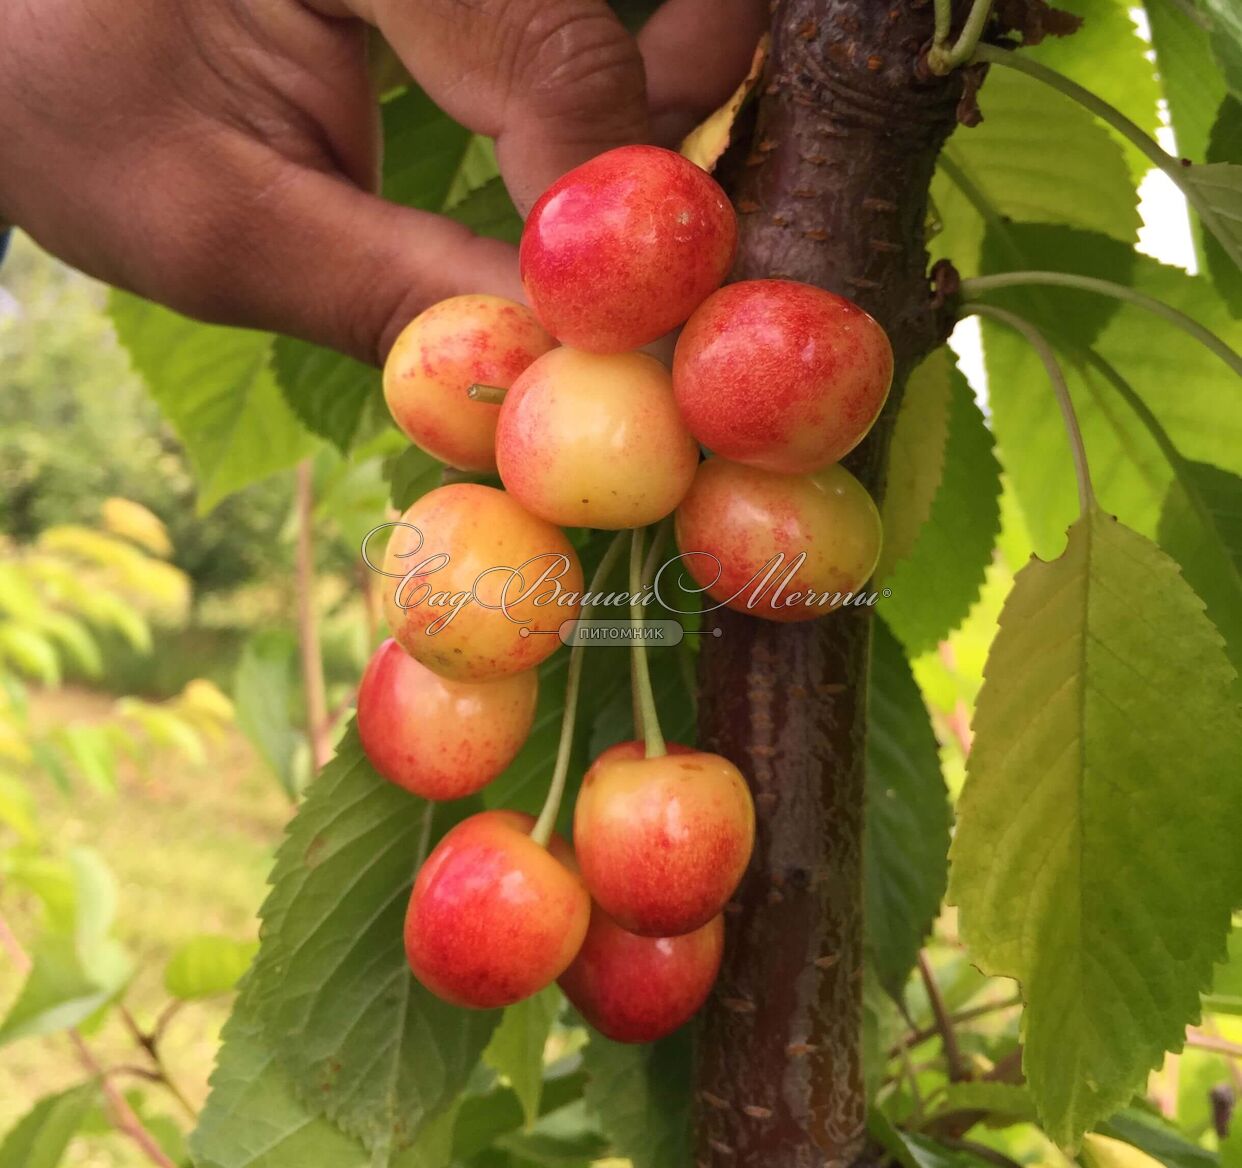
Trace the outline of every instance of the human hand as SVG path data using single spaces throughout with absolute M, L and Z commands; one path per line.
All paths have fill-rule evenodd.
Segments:
M 210 0 L 9 0 L 0 7 L 0 219 L 21 226 L 43 246 L 85 272 L 205 320 L 285 332 L 334 347 L 364 360 L 380 361 L 407 320 L 438 299 L 468 290 L 520 297 L 515 250 L 436 215 L 396 206 L 378 198 L 379 120 L 366 66 L 366 23 L 376 25 L 429 95 L 464 126 L 495 138 L 504 179 L 522 212 L 555 177 L 599 151 L 638 140 L 671 145 L 726 97 L 744 73 L 768 12 L 765 0 L 668 0 L 634 41 L 600 0 Z

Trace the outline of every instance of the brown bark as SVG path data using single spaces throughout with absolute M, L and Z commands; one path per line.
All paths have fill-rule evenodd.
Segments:
M 714 1168 L 816 1168 L 853 1162 L 865 1148 L 865 1103 L 861 1058 L 862 892 L 865 714 L 871 612 L 848 610 L 805 625 L 783 626 L 724 611 L 711 616 L 723 635 L 704 638 L 700 677 L 700 742 L 734 761 L 751 780 L 758 816 L 758 842 L 748 875 L 729 911 L 728 943 L 722 972 L 699 1037 L 696 1065 L 696 1163 Z M 876 316 L 889 332 L 896 358 L 894 392 L 878 425 L 847 463 L 877 497 L 882 495 L 892 420 L 906 374 L 946 336 L 947 316 L 932 303 L 924 241 L 928 189 L 939 149 L 954 125 L 962 78 L 922 78 L 916 64 L 932 33 L 932 5 L 903 0 L 780 0 L 774 10 L 773 46 L 748 157 L 738 165 L 733 191 L 742 227 L 736 279 L 784 275 L 846 294 Z

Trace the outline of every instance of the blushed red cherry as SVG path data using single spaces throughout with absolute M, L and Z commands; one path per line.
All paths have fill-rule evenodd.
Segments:
M 674 152 L 650 146 L 627 146 L 608 151 L 568 172 L 539 198 L 527 219 L 520 246 L 521 274 L 528 300 L 545 328 L 564 344 L 593 352 L 618 353 L 650 343 L 683 322 L 726 277 L 736 252 L 737 228 L 733 207 L 718 184 L 704 170 Z
M 718 755 L 698 751 L 647 758 L 614 757 L 596 762 L 585 775 L 574 812 L 574 846 L 580 869 L 594 900 L 624 929 L 645 936 L 677 936 L 699 929 L 721 911 L 741 879 L 753 849 L 755 825 L 753 803 L 744 778 L 732 764 Z
M 469 683 L 445 679 L 417 662 L 390 638 L 375 651 L 362 678 L 357 700 L 357 726 L 362 745 L 376 771 L 393 783 L 429 800 L 454 800 L 474 793 L 492 781 L 509 765 L 527 739 L 535 714 L 538 689 L 537 672 L 530 670 L 493 681 Z
M 497 464 L 506 489 L 531 512 L 559 525 L 617 529 L 649 525 L 670 514 L 691 486 L 700 451 L 678 412 L 668 371 L 656 359 L 638 352 L 601 355 L 560 347 L 539 358 L 516 380 L 502 404 L 496 439 Z
M 837 463 L 806 476 L 782 475 L 713 457 L 700 465 L 693 485 L 674 516 L 677 540 L 686 569 L 713 600 L 741 612 L 779 622 L 808 621 L 835 609 L 850 593 L 856 594 L 875 569 L 882 542 L 882 524 L 875 503 L 857 479 Z
M 529 513 L 506 492 L 478 484 L 462 483 L 438 487 L 415 502 L 392 531 L 384 561 L 384 607 L 391 634 L 406 652 L 435 672 L 454 680 L 479 681 L 509 676 L 535 667 L 561 644 L 555 633 L 561 623 L 578 617 L 584 577 L 576 554 L 561 529 Z
M 787 280 L 759 280 L 734 283 L 717 291 L 694 312 L 678 340 L 672 369 L 677 400 L 692 434 L 715 454 L 734 461 L 787 474 L 808 474 L 840 459 L 858 444 L 874 423 L 887 398 L 893 374 L 893 354 L 886 333 L 876 321 L 851 301 L 808 284 Z
M 452 828 L 434 848 L 416 877 L 405 920 L 404 942 L 410 968 L 421 983 L 444 1000 L 459 1006 L 488 1009 L 513 1004 L 543 989 L 564 972 L 581 947 L 590 917 L 590 900 L 582 881 L 570 865 L 567 845 L 558 840 L 551 851 L 529 838 L 534 818 L 513 811 L 489 811 L 474 815 Z
M 526 306 L 491 295 L 461 295 L 439 302 L 415 318 L 398 337 L 386 361 L 383 376 L 384 396 L 396 424 L 414 443 L 438 459 L 453 466 L 472 471 L 495 471 L 494 439 L 499 406 L 471 399 L 466 391 L 476 383 L 507 389 L 527 365 L 556 345 Z
M 723 953 L 724 924 L 720 914 L 694 932 L 674 937 L 642 937 L 621 928 L 596 905 L 580 952 L 559 980 L 561 989 L 590 1025 L 611 1040 L 633 1043 L 653 1042 L 681 1027 L 699 1010 L 715 982 Z

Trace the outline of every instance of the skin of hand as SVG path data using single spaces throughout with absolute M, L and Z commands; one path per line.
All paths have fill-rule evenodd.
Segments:
M 396 206 L 378 198 L 380 119 L 367 68 L 368 24 L 377 28 L 432 99 L 470 130 L 494 137 L 504 180 L 522 213 L 558 175 L 604 149 L 641 140 L 671 145 L 727 97 L 744 73 L 768 16 L 766 0 L 667 0 L 633 39 L 601 0 L 5 0 L 0 5 L 0 221 L 20 226 L 45 248 L 87 273 L 203 320 L 283 332 L 339 349 L 364 361 L 380 362 L 403 325 L 431 302 L 464 291 L 521 297 L 515 249 L 433 214 Z

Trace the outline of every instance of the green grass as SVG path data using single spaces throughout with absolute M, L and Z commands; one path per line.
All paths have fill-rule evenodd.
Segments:
M 41 822 L 50 850 L 60 855 L 78 844 L 93 847 L 112 868 L 119 888 L 118 935 L 135 957 L 139 971 L 124 1000 L 142 1026 L 149 1026 L 169 1000 L 162 986 L 162 970 L 169 955 L 183 942 L 203 932 L 252 939 L 272 856 L 291 808 L 239 733 L 211 744 L 208 766 L 196 768 L 169 754 L 149 759 L 147 777 L 126 773 L 115 797 L 81 791 L 65 797 L 47 780 L 34 780 Z M 64 1036 L 21 1040 L 0 1050 L 0 1133 L 5 1132 L 39 1097 L 75 1084 L 84 1074 Z M 231 997 L 186 1005 L 167 1028 L 164 1061 L 196 1109 L 204 1101 L 221 1028 L 231 1004 Z M 93 1133 L 78 1138 L 65 1162 L 78 1168 L 138 1168 L 149 1163 L 126 1141 L 115 1134 Z M 105 713 L 111 698 L 65 689 L 39 699 L 37 713 L 46 720 L 88 718 Z M 105 1066 L 143 1063 L 116 1013 L 88 1040 Z M 38 903 L 12 889 L 0 888 L 0 909 L 21 941 L 28 946 L 38 932 Z M 192 1122 L 163 1089 L 126 1078 L 124 1085 L 142 1088 L 148 1111 L 169 1117 L 185 1132 Z M 20 988 L 21 978 L 8 958 L 0 956 L 0 1014 L 5 1012 Z

